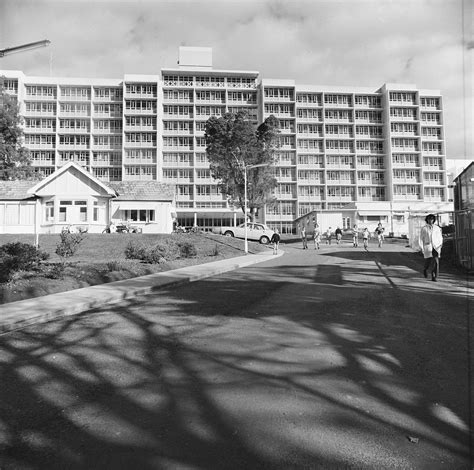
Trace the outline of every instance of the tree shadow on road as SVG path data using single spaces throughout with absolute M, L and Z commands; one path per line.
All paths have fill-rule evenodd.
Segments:
M 468 456 L 468 344 L 465 306 L 461 297 L 438 291 L 425 281 L 400 257 L 379 253 L 376 260 L 383 269 L 395 269 L 386 279 L 377 263 L 368 266 L 362 255 L 337 253 L 335 264 L 311 265 L 300 263 L 277 266 L 255 266 L 153 294 L 103 310 L 99 310 L 0 336 L 0 468 L 140 468 L 267 469 L 308 468 L 388 468 L 389 462 L 414 468 L 467 468 Z M 421 439 L 416 446 L 407 439 L 411 436 Z

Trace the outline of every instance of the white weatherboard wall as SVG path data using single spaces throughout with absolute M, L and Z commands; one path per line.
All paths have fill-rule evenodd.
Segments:
M 0 233 L 7 233 L 11 234 L 20 233 L 34 233 L 35 227 L 35 208 L 36 204 L 35 201 L 22 202 L 18 201 L 4 201 L 0 203 Z
M 89 232 L 101 232 L 108 221 L 108 200 L 106 192 L 102 187 L 87 176 L 73 167 L 60 173 L 55 177 L 48 181 L 34 193 L 40 197 L 42 206 L 40 220 L 40 232 L 45 233 L 59 233 L 63 227 L 70 224 L 87 227 Z M 46 203 L 53 203 L 54 211 L 54 218 L 46 221 Z M 81 210 L 83 206 L 87 208 L 86 220 L 81 220 Z M 93 220 L 94 210 L 96 208 L 97 220 Z M 80 201 L 85 201 L 85 206 L 76 205 Z M 70 205 L 64 206 L 63 201 L 69 201 Z
M 111 200 L 111 220 L 116 224 L 120 224 L 126 222 L 125 215 L 124 216 L 126 210 L 144 210 L 148 212 L 153 209 L 155 216 L 155 221 L 146 222 L 136 221 L 130 222 L 132 226 L 141 228 L 143 233 L 171 233 L 173 229 L 173 220 L 172 215 L 175 211 L 171 202 L 163 201 L 135 201 Z

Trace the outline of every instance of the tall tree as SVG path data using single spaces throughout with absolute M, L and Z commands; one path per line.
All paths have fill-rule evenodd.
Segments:
M 244 168 L 252 165 L 269 164 L 266 166 L 247 169 L 247 206 L 254 218 L 257 209 L 275 200 L 272 191 L 277 183 L 274 174 L 273 164 L 275 151 L 277 147 L 279 130 L 278 121 L 273 115 L 269 117 L 257 127 L 251 120 L 246 112 L 239 112 L 235 114 L 228 113 L 218 118 L 214 116 L 207 121 L 205 130 L 206 150 L 212 176 L 217 180 L 220 189 L 228 198 L 230 203 L 244 211 L 245 206 L 244 193 Z
M 31 158 L 28 149 L 22 145 L 23 137 L 23 131 L 21 127 L 22 119 L 19 113 L 19 108 L 15 99 L 0 89 L 0 180 L 26 179 L 33 176 L 34 172 L 31 166 Z

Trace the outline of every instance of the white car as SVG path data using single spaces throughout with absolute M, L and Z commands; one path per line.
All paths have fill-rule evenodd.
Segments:
M 258 241 L 263 244 L 268 244 L 270 241 L 274 233 L 274 231 L 265 225 L 260 223 L 255 223 L 247 222 L 247 240 L 253 240 Z M 245 223 L 243 223 L 236 227 L 224 226 L 220 228 L 220 233 L 228 237 L 245 238 Z

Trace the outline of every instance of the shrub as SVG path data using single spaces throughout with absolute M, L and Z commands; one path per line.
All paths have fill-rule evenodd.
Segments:
M 125 255 L 126 259 L 137 259 L 141 260 L 144 256 L 146 252 L 146 247 L 140 243 L 138 243 L 134 241 L 130 241 L 127 245 L 125 249 Z
M 62 263 L 54 263 L 56 264 L 52 264 L 45 269 L 43 274 L 46 278 L 55 279 L 60 279 L 63 277 L 65 269 L 65 265 Z
M 66 231 L 62 231 L 60 235 L 60 242 L 57 244 L 55 253 L 60 257 L 63 264 L 67 263 L 66 262 L 67 258 L 72 257 L 76 252 L 80 244 L 84 240 L 84 235 L 81 233 L 70 233 Z
M 41 262 L 49 258 L 49 254 L 41 251 L 31 244 L 18 242 L 13 242 L 0 246 L 0 282 L 7 282 L 15 272 L 22 271 L 28 271 L 34 269 L 38 269 Z
M 111 260 L 106 263 L 106 267 L 107 271 L 111 272 L 112 271 L 121 271 L 127 269 L 127 267 L 123 261 L 121 260 Z
M 219 246 L 216 244 L 215 244 L 213 249 L 210 253 L 209 256 L 219 256 L 220 252 Z
M 184 242 L 178 242 L 179 252 L 179 256 L 182 258 L 189 258 L 197 256 L 197 251 L 195 245 L 190 242 L 186 241 L 182 241 Z
M 125 253 L 126 259 L 138 259 L 144 262 L 152 264 L 175 260 L 179 258 L 187 258 L 196 256 L 197 252 L 195 246 L 191 243 L 187 241 L 178 241 L 167 238 L 151 247 L 144 246 L 131 241 L 127 246 Z

